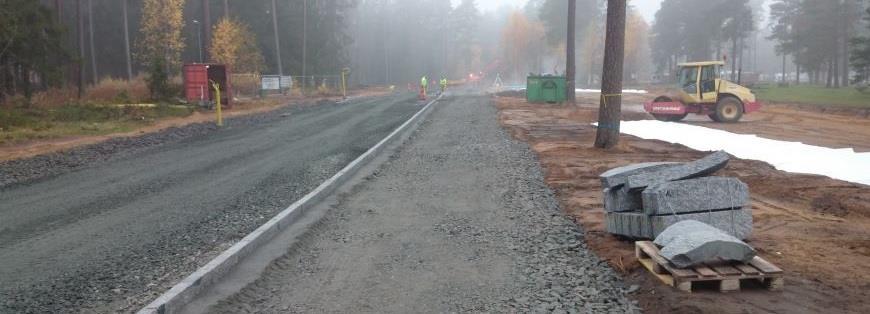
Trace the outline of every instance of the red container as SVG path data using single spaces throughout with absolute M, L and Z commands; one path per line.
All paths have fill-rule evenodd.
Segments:
M 184 90 L 186 99 L 189 103 L 215 102 L 215 93 L 210 81 L 217 82 L 220 86 L 220 91 L 222 107 L 231 107 L 231 102 L 232 96 L 231 91 L 230 72 L 227 66 L 220 64 L 206 64 L 195 63 L 183 65 Z

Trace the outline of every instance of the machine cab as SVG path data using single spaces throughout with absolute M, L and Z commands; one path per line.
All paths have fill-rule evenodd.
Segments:
M 724 62 L 718 61 L 702 62 L 680 64 L 679 74 L 677 75 L 681 101 L 685 103 L 715 103 L 718 99 L 718 92 L 720 67 L 724 65 Z

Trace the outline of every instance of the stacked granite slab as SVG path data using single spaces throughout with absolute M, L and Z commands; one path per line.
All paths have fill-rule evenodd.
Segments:
M 635 238 L 655 238 L 668 227 L 683 220 L 696 220 L 720 229 L 739 239 L 748 239 L 752 229 L 752 217 L 749 205 L 749 193 L 748 186 L 736 178 L 724 177 L 711 177 L 715 172 L 725 167 L 730 157 L 727 153 L 720 151 L 695 161 L 683 163 L 643 163 L 626 166 L 609 170 L 601 175 L 607 231 L 614 234 Z

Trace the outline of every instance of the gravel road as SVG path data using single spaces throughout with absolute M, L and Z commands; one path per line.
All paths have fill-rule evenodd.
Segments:
M 343 104 L 325 104 L 300 110 L 287 108 L 265 114 L 229 119 L 225 128 L 217 129 L 204 124 L 172 129 L 135 138 L 115 140 L 65 153 L 0 164 L 0 299 L 0 313 L 130 312 L 136 310 L 326 179 L 377 142 L 421 108 L 410 95 L 396 96 L 362 99 Z
M 282 257 L 277 260 L 255 282 L 209 309 L 209 313 L 284 312 L 317 312 L 340 313 L 377 312 L 407 313 L 432 312 L 544 312 L 573 313 L 628 313 L 640 311 L 627 297 L 628 290 L 612 269 L 587 250 L 583 231 L 561 212 L 552 192 L 546 187 L 537 160 L 526 145 L 512 140 L 497 124 L 496 111 L 486 96 L 462 96 L 443 99 L 415 134 L 374 174 L 347 194 Z

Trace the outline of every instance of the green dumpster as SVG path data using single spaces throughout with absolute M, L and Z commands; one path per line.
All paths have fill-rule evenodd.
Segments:
M 530 103 L 563 103 L 566 99 L 566 79 L 562 76 L 529 76 L 527 79 L 527 87 L 526 91 L 527 101 Z

